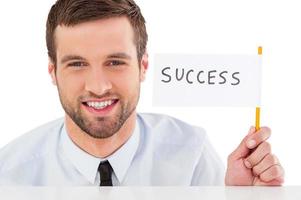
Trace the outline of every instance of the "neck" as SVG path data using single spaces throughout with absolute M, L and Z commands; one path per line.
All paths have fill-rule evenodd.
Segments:
M 117 150 L 129 139 L 133 132 L 135 127 L 136 117 L 136 112 L 133 112 L 120 129 L 119 131 L 112 136 L 108 138 L 100 139 L 94 138 L 90 136 L 79 128 L 68 115 L 65 116 L 65 120 L 67 132 L 71 140 L 79 147 L 86 152 L 96 157 L 104 158 L 109 156 Z

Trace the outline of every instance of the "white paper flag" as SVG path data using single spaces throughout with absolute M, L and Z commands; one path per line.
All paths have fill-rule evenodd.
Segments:
M 262 66 L 261 56 L 257 55 L 194 55 L 172 54 L 157 54 L 154 58 L 154 70 L 153 105 L 156 106 L 238 106 L 253 107 L 260 106 L 261 80 L 261 64 Z

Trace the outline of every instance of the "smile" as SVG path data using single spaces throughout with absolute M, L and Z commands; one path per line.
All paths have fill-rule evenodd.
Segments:
M 107 100 L 105 101 L 91 101 L 85 102 L 87 106 L 91 107 L 95 109 L 100 110 L 105 108 L 115 103 L 116 103 L 117 100 Z
M 115 99 L 99 100 L 94 99 L 93 101 L 91 98 L 91 100 L 84 102 L 83 103 L 85 109 L 94 115 L 101 116 L 109 115 L 113 110 L 116 106 L 119 101 L 119 99 Z
M 86 103 L 89 107 L 93 107 L 95 109 L 103 109 L 108 106 L 112 105 L 115 101 L 113 100 L 106 100 L 108 101 L 96 102 L 86 102 Z

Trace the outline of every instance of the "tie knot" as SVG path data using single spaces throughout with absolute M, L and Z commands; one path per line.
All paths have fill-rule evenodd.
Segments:
M 99 164 L 98 170 L 100 174 L 100 186 L 112 186 L 112 177 L 111 179 L 113 169 L 112 168 L 109 162 L 108 161 L 104 161 Z

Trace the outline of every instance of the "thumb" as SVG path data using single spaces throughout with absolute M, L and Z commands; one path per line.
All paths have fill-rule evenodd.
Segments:
M 250 135 L 252 135 L 256 130 L 255 131 L 255 127 L 252 126 L 249 130 L 248 134 L 247 134 L 236 149 L 230 154 L 229 159 L 234 160 L 238 160 L 238 159 L 246 157 L 250 152 L 251 150 L 247 147 L 246 142 Z

